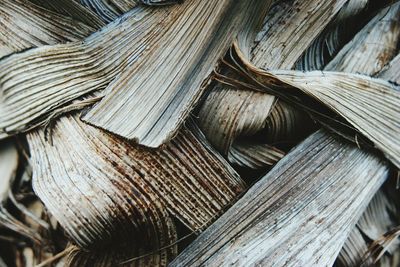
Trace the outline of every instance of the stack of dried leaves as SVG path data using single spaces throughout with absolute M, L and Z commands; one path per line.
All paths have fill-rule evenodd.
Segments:
M 400 2 L 381 0 L 209 0 L 1 0 L 0 6 L 0 266 L 278 266 L 400 266 L 400 151 Z

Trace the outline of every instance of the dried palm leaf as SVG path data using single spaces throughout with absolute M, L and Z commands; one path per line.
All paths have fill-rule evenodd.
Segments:
M 132 0 L 80 0 L 81 4 L 85 6 L 89 9 L 96 13 L 104 21 L 108 23 L 116 19 L 123 14 L 134 8 L 137 4 L 138 1 Z
M 265 93 L 229 88 L 219 84 L 209 93 L 206 100 L 199 110 L 198 117 L 198 121 L 201 128 L 205 133 L 208 139 L 225 157 L 229 152 L 235 140 L 241 136 L 252 136 L 265 127 L 265 122 L 268 116 L 268 110 L 275 100 Z
M 0 204 L 7 200 L 9 191 L 14 178 L 15 178 L 18 165 L 18 153 L 16 148 L 13 142 L 9 141 L 2 141 L 0 144 L 0 171 L 1 175 L 0 190 Z
M 379 240 L 386 233 L 396 228 L 400 224 L 400 220 L 393 215 L 398 213 L 398 210 L 389 198 L 384 189 L 380 189 L 374 197 L 361 217 L 343 247 L 338 257 L 338 263 L 342 266 L 369 266 L 378 261 L 377 260 L 376 256 L 371 254 L 372 251 L 370 246 L 372 241 Z M 393 239 L 391 243 L 385 244 L 387 245 L 378 249 L 382 257 L 383 255 L 382 251 L 388 251 L 392 255 L 396 254 L 396 250 L 400 244 L 400 240 Z M 383 266 L 385 265 L 382 261 L 379 265 Z M 389 256 L 384 256 L 389 258 Z
M 382 10 L 351 40 L 325 68 L 325 70 L 331 70 L 347 72 L 352 72 L 355 68 L 359 74 L 360 73 L 371 75 L 375 75 L 397 54 L 400 41 L 400 3 L 398 2 Z
M 96 15 L 96 14 L 79 3 L 79 1 L 73 0 L 56 0 L 58 1 L 50 0 L 28 0 L 31 2 L 64 16 L 70 17 L 74 20 L 81 22 L 94 28 L 99 29 L 105 25 L 102 19 Z
M 253 79 L 255 85 L 251 85 L 264 91 L 275 94 L 305 109 L 323 124 L 338 132 L 343 132 L 347 131 L 346 135 L 349 135 L 349 130 L 355 137 L 355 142 L 361 141 L 362 136 L 358 137 L 357 132 L 369 139 L 377 149 L 381 150 L 385 155 L 389 159 L 398 167 L 400 166 L 400 140 L 397 138 L 400 132 L 400 94 L 399 87 L 383 80 L 371 78 L 367 76 L 347 73 L 314 71 L 310 72 L 288 71 L 283 70 L 265 71 L 257 68 L 243 56 L 237 47 L 232 55 L 244 74 Z
M 32 47 L 48 44 L 53 44 L 81 40 L 96 29 L 79 22 L 77 22 L 68 17 L 65 17 L 35 5 L 25 0 L 5 0 L 0 2 L 0 57 Z
M 359 24 L 360 16 L 364 15 L 369 1 L 367 0 L 350 0 L 342 8 L 335 19 L 329 23 L 329 24 L 324 30 L 314 41 L 308 48 L 303 55 L 296 63 L 295 68 L 299 70 L 303 70 L 307 71 L 314 70 L 321 70 L 338 52 L 348 41 L 359 28 Z
M 199 266 L 242 265 L 267 265 L 271 263 L 275 266 L 331 266 L 347 236 L 371 198 L 388 176 L 389 168 L 384 162 L 375 156 L 359 149 L 355 146 L 337 140 L 320 130 L 307 139 L 280 161 L 272 170 L 250 189 L 239 201 L 204 232 L 181 254 L 173 262 L 170 266 Z
M 80 0 L 81 4 L 85 6 L 90 9 L 101 17 L 103 21 L 107 22 L 107 23 L 112 21 L 116 19 L 123 14 L 129 11 L 139 4 L 137 3 L 142 3 L 148 5 L 164 5 L 173 4 L 179 2 L 179 0 Z
M 103 107 L 118 101 L 123 107 L 112 120 L 112 129 L 107 125 L 106 129 L 113 131 L 122 126 L 125 132 L 116 132 L 131 139 L 138 138 L 141 143 L 156 147 L 173 136 L 182 120 L 188 113 L 201 92 L 200 85 L 205 77 L 211 70 L 212 66 L 242 28 L 252 29 L 249 24 L 255 23 L 262 17 L 269 3 L 259 0 L 240 2 L 229 0 L 215 2 L 188 0 L 185 4 L 159 9 L 139 7 L 133 10 L 101 31 L 89 37 L 83 42 L 34 49 L 24 53 L 12 56 L 0 62 L 0 81 L 3 96 L 0 100 L 0 111 L 5 115 L 0 118 L 0 127 L 4 131 L 0 136 L 4 137 L 16 131 L 23 131 L 41 123 L 52 110 L 88 92 L 105 88 L 114 77 L 119 76 L 107 89 L 108 96 L 90 113 L 85 116 L 86 120 L 97 125 L 102 124 L 109 116 L 98 117 L 99 112 L 114 113 L 117 103 L 112 104 L 113 108 L 104 111 Z M 150 97 L 153 101 L 163 101 L 152 111 L 154 105 L 142 100 L 137 105 L 130 101 L 131 96 L 137 101 L 133 94 L 162 94 L 162 92 L 171 93 L 169 97 L 158 98 Z M 138 85 L 147 77 L 157 77 L 162 79 L 162 89 L 148 90 Z M 135 90 L 121 80 L 133 76 L 129 81 L 135 85 Z M 244 42 L 250 38 L 243 31 L 240 39 Z M 196 35 L 196 42 L 182 43 Z M 175 65 L 164 58 L 174 56 Z M 187 90 L 184 94 L 173 95 L 180 90 Z M 121 92 L 129 88 L 129 97 Z M 125 123 L 127 118 L 134 120 L 134 123 Z M 162 126 L 161 133 L 159 127 L 167 122 L 168 127 Z M 127 96 L 119 102 L 118 96 Z M 127 65 L 131 66 L 118 76 Z M 134 113 L 130 112 L 130 107 L 135 107 Z M 124 85 L 120 91 L 115 88 Z M 165 82 L 165 74 L 170 82 Z M 146 86 L 155 86 L 148 82 Z M 190 90 L 185 89 L 190 83 Z M 22 91 L 24 97 L 19 97 Z M 145 114 L 146 120 L 141 119 Z M 138 110 L 142 111 L 136 116 Z M 124 114 L 129 111 L 129 116 Z M 97 119 L 102 122 L 92 121 Z M 176 53 L 182 53 L 182 57 Z M 127 102 L 131 103 L 128 108 Z
M 353 267 L 360 266 L 363 262 L 365 254 L 368 250 L 368 246 L 360 230 L 356 226 L 351 232 L 348 237 L 341 250 L 336 261 L 337 266 L 349 267 Z M 373 265 L 372 258 L 367 258 L 369 259 L 365 259 L 364 264 L 367 266 Z
M 283 113 L 288 105 L 276 103 L 277 107 L 274 111 L 275 98 L 268 94 L 246 90 L 233 89 L 225 85 L 217 84 L 213 88 L 200 109 L 198 117 L 199 125 L 212 144 L 224 155 L 237 155 L 231 158 L 233 163 L 242 165 L 250 160 L 249 156 L 253 157 L 248 167 L 265 167 L 255 163 L 259 161 L 267 163 L 267 165 L 275 163 L 267 158 L 261 159 L 255 158 L 261 155 L 274 155 L 276 150 L 268 151 L 270 147 L 261 142 L 257 145 L 258 153 L 252 155 L 248 153 L 242 157 L 236 153 L 244 148 L 233 148 L 235 139 L 241 136 L 245 137 L 256 133 L 265 128 L 266 121 L 272 109 L 273 118 L 267 122 L 270 128 L 276 126 L 280 127 L 272 129 L 275 135 L 281 135 L 286 138 L 287 130 L 293 131 L 297 126 L 289 115 L 304 119 L 298 121 L 300 125 L 306 121 L 303 113 L 293 114 L 293 108 Z M 263 29 L 259 34 L 251 55 L 253 61 L 258 66 L 272 68 L 291 68 L 295 62 L 313 40 L 336 14 L 346 1 L 278 1 L 272 8 L 266 17 Z M 256 146 L 253 142 L 250 150 L 254 150 Z M 302 10 L 313 10 L 307 14 Z M 280 31 L 285 27 L 285 32 Z M 267 140 L 273 142 L 277 140 Z
M 314 128 L 310 120 L 309 116 L 305 113 L 300 111 L 291 105 L 287 104 L 285 101 L 279 100 L 270 113 L 266 121 L 265 126 L 266 138 L 270 144 L 271 143 L 295 144 L 299 141 L 305 138 Z
M 400 74 L 399 76 L 400 70 L 400 54 L 399 54 L 386 66 L 385 66 L 379 75 L 379 77 L 383 79 L 388 80 L 397 84 L 400 84 Z
M 296 0 L 294 1 L 281 1 L 272 9 L 264 27 L 264 31 L 260 32 L 258 36 L 257 43 L 253 50 L 253 56 L 251 60 L 255 65 L 261 68 L 278 68 L 289 69 L 293 67 L 298 59 L 340 10 L 344 6 L 347 1 L 336 0 L 334 1 L 304 1 Z
M 140 179 L 141 175 L 148 176 L 139 164 L 132 162 L 131 152 L 126 151 L 122 144 L 96 129 L 92 129 L 85 125 L 76 118 L 63 117 L 55 126 L 53 147 L 43 140 L 43 131 L 29 134 L 30 144 L 38 150 L 31 149 L 34 170 L 33 185 L 35 191 L 49 210 L 64 228 L 75 243 L 82 247 L 90 248 L 91 252 L 80 252 L 78 259 L 88 261 L 95 256 L 99 265 L 104 261 L 125 260 L 129 258 L 152 252 L 155 253 L 143 260 L 158 266 L 165 266 L 176 254 L 176 234 L 175 227 L 170 216 L 153 192 L 153 185 Z M 158 164 L 150 158 L 151 164 Z M 159 250 L 165 246 L 169 249 Z
M 17 150 L 13 142 L 9 141 L 4 141 L 0 143 L 0 226 L 4 227 L 16 233 L 32 240 L 36 242 L 40 242 L 40 236 L 31 229 L 25 225 L 16 218 L 8 211 L 6 203 L 9 197 L 11 189 L 12 184 L 16 176 L 19 159 Z
M 255 27 L 264 16 L 270 1 L 233 1 L 225 0 L 216 2 L 204 1 L 188 1 L 173 10 L 179 14 L 179 18 L 163 25 L 165 32 L 159 40 L 155 49 L 147 56 L 141 58 L 120 76 L 110 84 L 106 91 L 106 96 L 87 114 L 82 119 L 87 122 L 129 139 L 134 139 L 141 144 L 152 147 L 157 147 L 172 138 L 181 123 L 186 117 L 197 100 L 207 81 L 203 81 L 210 73 L 219 58 L 223 56 L 229 43 L 239 34 L 239 43 L 246 48 L 250 43 L 249 39 Z
M 125 266 L 139 267 L 148 266 L 167 266 L 171 259 L 171 256 L 176 256 L 176 251 L 174 251 L 169 247 L 164 248 L 159 251 L 149 250 L 153 247 L 157 247 L 159 244 L 152 244 L 152 240 L 146 240 L 147 251 L 143 246 L 143 242 L 130 242 L 122 246 L 120 244 L 104 250 L 92 251 L 83 250 L 77 247 L 72 247 L 72 251 L 65 257 L 65 266 L 74 267 L 83 267 L 81 266 L 94 267 Z M 168 253 L 168 249 L 170 254 L 169 258 L 164 255 Z
M 229 162 L 236 165 L 244 167 L 249 167 L 253 169 L 258 169 L 262 168 L 266 166 L 272 166 L 282 158 L 285 154 L 284 152 L 274 147 L 267 144 L 261 144 L 256 142 L 242 141 L 238 141 L 233 144 L 232 148 L 229 152 L 228 157 Z
M 62 117 L 56 124 L 53 136 L 53 146 L 44 141 L 43 131 L 30 133 L 28 137 L 32 153 L 34 174 L 33 181 L 34 190 L 52 213 L 75 241 L 82 246 L 88 246 L 96 242 L 98 244 L 118 235 L 124 235 L 142 225 L 141 221 L 155 223 L 166 219 L 155 215 L 148 214 L 158 202 L 191 229 L 196 230 L 205 228 L 245 187 L 233 170 L 226 167 L 226 163 L 213 153 L 212 149 L 186 129 L 164 148 L 154 151 L 133 145 L 81 122 L 75 117 Z

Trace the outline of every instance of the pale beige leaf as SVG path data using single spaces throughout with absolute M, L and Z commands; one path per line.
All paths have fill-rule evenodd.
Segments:
M 371 198 L 388 176 L 389 168 L 387 164 L 375 156 L 359 149 L 355 146 L 336 140 L 325 132 L 319 131 L 307 139 L 285 157 L 265 176 L 258 182 L 231 208 L 219 219 L 203 233 L 181 254 L 174 260 L 171 266 L 210 266 L 233 265 L 265 266 L 273 263 L 273 266 L 331 266 L 347 236 Z

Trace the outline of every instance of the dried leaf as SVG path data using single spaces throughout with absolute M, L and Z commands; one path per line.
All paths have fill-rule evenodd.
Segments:
M 62 118 L 56 123 L 53 135 L 53 146 L 44 141 L 43 132 L 33 132 L 28 135 L 32 155 L 34 172 L 33 181 L 34 190 L 50 211 L 78 244 L 84 246 L 103 243 L 112 238 L 116 240 L 141 227 L 162 222 L 166 215 L 156 215 L 160 212 L 154 209 L 164 207 L 192 230 L 204 229 L 245 187 L 238 176 L 231 170 L 223 160 L 214 155 L 213 151 L 187 130 L 182 131 L 167 147 L 155 151 L 149 150 L 129 143 L 81 122 L 75 117 L 68 116 Z
M 137 4 L 138 1 L 132 0 L 81 0 L 80 3 L 90 9 L 100 17 L 104 22 L 108 23 L 118 18 L 118 17 L 134 8 Z
M 269 3 L 259 0 L 253 2 L 239 2 L 226 0 L 215 3 L 190 0 L 181 5 L 156 9 L 141 7 L 136 8 L 121 18 L 110 24 L 101 31 L 90 36 L 83 42 L 37 48 L 21 54 L 14 55 L 0 62 L 0 84 L 2 88 L 2 96 L 0 100 L 0 111 L 5 115 L 0 118 L 1 137 L 31 128 L 41 124 L 54 109 L 90 92 L 104 88 L 116 77 L 108 89 L 109 97 L 97 106 L 96 110 L 100 110 L 104 103 L 109 104 L 116 92 L 113 88 L 125 84 L 121 90 L 129 89 L 129 95 L 135 99 L 126 98 L 113 101 L 123 105 L 124 110 L 118 110 L 118 116 L 113 116 L 113 126 L 125 128 L 131 134 L 118 133 L 132 139 L 147 137 L 139 142 L 149 146 L 157 146 L 173 136 L 184 117 L 188 115 L 189 107 L 195 103 L 201 92 L 200 84 L 212 69 L 214 64 L 243 26 L 255 23 L 262 17 Z M 151 76 L 160 78 L 164 89 L 150 90 L 134 90 L 121 81 L 125 76 L 133 76 L 131 82 Z M 165 102 L 151 112 L 146 110 L 154 108 L 141 98 L 137 106 L 133 103 L 138 100 L 131 94 L 158 93 L 164 92 L 172 93 L 170 98 L 164 96 L 160 101 Z M 194 35 L 197 37 L 195 43 L 191 41 L 186 48 L 182 46 L 184 39 Z M 190 91 L 173 98 L 175 90 L 185 90 L 190 83 Z M 166 56 L 173 56 L 176 64 L 164 60 Z M 180 103 L 177 111 L 174 104 L 168 104 L 175 99 Z M 242 32 L 240 40 L 244 41 L 248 39 L 247 33 Z M 93 124 L 91 118 L 95 110 L 84 117 Z M 182 53 L 191 63 L 182 59 L 175 53 Z M 161 58 L 168 66 L 161 68 L 159 62 Z M 107 113 L 114 113 L 115 102 L 112 109 L 102 110 Z M 122 76 L 118 76 L 127 65 L 131 65 Z M 96 112 L 96 118 L 100 120 L 108 120 L 109 116 L 98 117 Z M 195 68 L 187 67 L 196 62 L 202 62 Z M 158 127 L 167 122 L 168 127 L 163 126 L 160 133 Z M 171 83 L 165 82 L 164 75 L 167 75 Z M 180 44 L 176 45 L 168 39 L 172 38 Z M 155 68 L 163 75 L 155 75 Z M 134 113 L 130 112 L 130 107 L 136 107 Z M 186 19 L 193 20 L 190 24 L 186 24 Z M 147 119 L 141 124 L 143 115 Z M 138 88 L 139 82 L 135 82 L 135 88 Z M 126 124 L 127 119 L 135 121 Z M 136 123 L 140 124 L 140 128 L 135 128 Z M 118 96 L 126 95 L 119 91 Z M 180 72 L 176 78 L 174 72 Z M 155 86 L 148 82 L 146 86 Z M 129 110 L 129 116 L 123 115 Z M 164 120 L 158 120 L 159 114 Z M 147 135 L 147 131 L 151 131 L 152 135 Z M 184 22 L 188 27 L 181 27 Z M 199 27 L 203 22 L 207 25 Z M 178 30 L 182 39 L 178 38 Z M 154 101 L 158 100 L 154 97 L 150 97 Z M 129 107 L 124 105 L 129 102 Z M 141 132 L 136 136 L 137 131 Z
M 333 71 L 353 72 L 355 68 L 358 74 L 359 73 L 371 75 L 375 75 L 397 54 L 400 41 L 400 3 L 398 2 L 382 10 L 355 36 L 338 54 L 325 68 L 325 70 Z
M 90 111 L 83 117 L 84 121 L 111 132 L 150 147 L 157 147 L 171 139 L 198 99 L 208 80 L 204 81 L 213 69 L 219 58 L 223 56 L 226 50 L 235 37 L 239 34 L 239 43 L 246 43 L 253 29 L 252 24 L 258 25 L 269 5 L 269 1 L 254 0 L 250 1 L 240 1 L 224 0 L 215 2 L 207 1 L 186 1 L 183 5 L 175 6 L 170 15 L 173 19 L 163 23 L 164 34 L 152 45 L 153 49 L 127 69 L 111 83 L 105 92 L 106 96 Z
M 282 137 L 279 141 L 286 140 L 289 129 L 291 135 L 295 134 L 302 139 L 302 133 L 297 131 L 297 125 L 305 123 L 308 117 L 292 108 L 286 111 L 287 104 L 276 103 L 275 97 L 268 94 L 246 90 L 239 86 L 237 90 L 225 85 L 218 84 L 210 88 L 211 92 L 200 109 L 198 117 L 199 125 L 212 144 L 225 156 L 230 154 L 231 163 L 242 165 L 248 162 L 250 168 L 259 168 L 276 163 L 266 158 L 255 158 L 259 156 L 275 154 L 276 149 L 269 151 L 265 143 L 276 142 L 276 139 L 266 139 L 263 144 L 260 140 L 257 148 L 261 153 L 241 155 L 237 153 L 245 147 L 237 148 L 233 147 L 236 139 L 240 137 L 246 138 L 264 129 L 266 125 L 272 130 L 274 135 Z M 292 68 L 293 64 L 297 60 L 312 41 L 334 17 L 346 1 L 299 1 L 278 1 L 272 8 L 265 19 L 263 30 L 259 33 L 254 47 L 250 56 L 257 66 L 272 68 Z M 254 150 L 256 144 L 253 142 L 249 151 Z M 294 122 L 293 117 L 301 120 Z M 273 114 L 273 119 L 266 120 Z M 303 10 L 311 10 L 307 13 Z M 286 29 L 283 33 L 282 28 Z M 261 166 L 262 161 L 265 165 Z M 304 129 L 308 127 L 300 127 Z
M 388 176 L 389 166 L 374 155 L 361 150 L 355 146 L 339 141 L 320 130 L 307 139 L 280 161 L 271 171 L 252 187 L 241 199 L 202 234 L 172 262 L 170 266 L 187 266 L 256 265 L 263 266 L 271 263 L 275 266 L 331 266 L 347 236 L 371 198 Z
M 400 88 L 384 80 L 371 78 L 367 76 L 348 73 L 312 71 L 308 72 L 277 70 L 273 71 L 266 71 L 259 69 L 246 60 L 243 55 L 236 48 L 237 56 L 236 61 L 238 65 L 249 77 L 253 78 L 259 89 L 275 94 L 296 104 L 311 113 L 325 125 L 332 124 L 331 128 L 339 132 L 344 129 L 359 132 L 367 138 L 390 160 L 398 167 L 400 166 L 400 140 L 397 138 L 400 132 Z M 340 121 L 340 117 L 346 121 Z
M 95 30 L 95 29 L 89 26 L 71 19 L 71 18 L 60 15 L 33 4 L 25 0 L 3 0 L 0 4 L 0 57 L 5 56 L 14 52 L 18 52 L 33 47 L 48 44 L 53 44 L 80 40 Z
M 82 1 L 72 0 L 56 0 L 58 1 L 50 0 L 29 0 L 29 1 L 61 15 L 70 17 L 74 20 L 79 21 L 96 29 L 99 29 L 106 24 L 93 12 L 86 8 L 80 3 Z
M 383 79 L 388 80 L 395 83 L 400 85 L 400 54 L 399 54 L 386 66 L 385 66 L 379 75 L 379 77 Z
M 9 141 L 2 141 L 0 144 L 0 175 L 1 173 L 0 180 L 0 204 L 7 200 L 10 187 L 14 178 L 15 178 L 18 165 L 18 153 L 14 143 L 8 140 Z

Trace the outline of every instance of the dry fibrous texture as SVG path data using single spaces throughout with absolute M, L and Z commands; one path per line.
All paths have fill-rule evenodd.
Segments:
M 105 26 L 105 22 L 95 13 L 81 4 L 79 1 L 73 0 L 56 0 L 58 1 L 50 0 L 28 0 L 31 2 L 41 6 L 47 9 L 62 15 L 65 16 L 70 17 L 74 20 L 79 21 L 92 27 L 98 29 Z
M 273 169 L 250 189 L 243 197 L 201 235 L 181 254 L 174 260 L 171 266 L 198 266 L 243 265 L 267 265 L 273 263 L 274 266 L 331 266 L 347 236 L 371 198 L 385 180 L 389 171 L 388 165 L 376 156 L 351 145 L 335 139 L 325 132 L 319 131 L 304 141 L 277 164 Z
M 44 46 L 21 53 L 12 55 L 0 62 L 0 83 L 2 91 L 0 98 L 0 111 L 2 115 L 0 119 L 0 137 L 4 137 L 19 131 L 23 131 L 37 124 L 36 121 L 43 123 L 46 115 L 50 116 L 51 111 L 89 92 L 105 88 L 110 81 L 126 66 L 133 61 L 145 50 L 148 40 L 142 37 L 158 33 L 157 28 L 159 29 L 157 22 L 168 17 L 170 9 L 165 9 L 154 11 L 148 8 L 139 7 L 135 9 L 122 18 L 111 23 L 100 31 L 93 34 L 82 42 L 75 42 L 51 46 Z M 154 12 L 160 13 L 156 16 Z
M 159 251 L 146 251 L 145 249 L 137 247 L 138 243 L 142 245 L 144 242 L 133 241 L 123 246 L 111 246 L 113 247 L 103 251 L 98 251 L 92 252 L 83 250 L 76 247 L 65 257 L 65 263 L 61 266 L 76 267 L 100 267 L 121 266 L 125 267 L 130 266 L 130 267 L 157 266 L 166 266 L 170 260 L 165 255 L 167 250 L 172 248 L 168 248 L 161 250 L 161 254 Z M 138 256 L 146 255 L 137 259 L 135 258 Z M 145 243 L 148 243 L 147 239 Z
M 278 143 L 285 144 L 295 144 L 299 141 L 306 137 L 309 132 L 313 129 L 313 126 L 308 115 L 304 112 L 298 111 L 300 110 L 285 102 L 285 101 L 279 100 L 271 111 L 265 123 L 265 128 L 266 138 L 268 142 L 274 144 Z
M 158 38 L 157 45 L 144 57 L 140 58 L 111 83 L 105 92 L 106 96 L 83 117 L 84 121 L 102 128 L 121 136 L 135 140 L 141 144 L 155 148 L 171 139 L 176 132 L 180 124 L 187 116 L 196 102 L 206 83 L 204 79 L 210 74 L 218 60 L 224 53 L 233 40 L 239 34 L 239 43 L 245 42 L 254 29 L 253 24 L 258 25 L 262 19 L 269 5 L 269 1 L 252 0 L 243 2 L 225 0 L 216 2 L 206 1 L 185 1 L 185 4 L 175 6 L 170 15 L 171 20 L 163 24 L 164 33 Z
M 302 124 L 307 121 L 306 116 L 300 112 L 293 114 L 294 110 L 289 108 L 287 112 L 280 114 L 286 108 L 286 104 L 276 103 L 277 109 L 273 109 L 276 99 L 271 95 L 249 90 L 233 89 L 225 85 L 218 84 L 210 88 L 211 92 L 200 109 L 198 117 L 199 124 L 209 140 L 224 156 L 232 150 L 239 151 L 234 146 L 234 141 L 242 135 L 246 137 L 249 133 L 254 134 L 264 128 L 268 117 L 273 110 L 275 124 L 268 124 L 280 127 L 272 129 L 276 134 L 285 137 L 288 128 L 295 131 L 297 126 L 286 115 L 290 114 L 299 118 L 303 118 Z M 275 4 L 267 15 L 262 31 L 258 33 L 258 37 L 250 55 L 253 63 L 260 67 L 290 69 L 317 35 L 321 32 L 328 23 L 337 13 L 346 1 L 280 1 Z M 259 142 L 258 149 L 262 154 L 273 154 L 263 142 Z M 239 154 L 232 163 L 245 162 L 249 160 L 248 156 L 241 159 Z M 260 153 L 256 153 L 251 161 L 255 162 Z M 273 162 L 260 159 L 268 164 Z M 306 14 L 303 10 L 310 10 Z M 254 168 L 252 163 L 248 166 Z M 276 140 L 266 140 L 266 142 Z
M 324 30 L 313 42 L 307 49 L 301 58 L 296 62 L 295 69 L 308 71 L 313 70 L 320 70 L 332 59 L 351 36 L 356 32 L 359 27 L 360 16 L 365 14 L 369 1 L 370 0 L 349 0 L 342 8 L 335 18 L 335 19 L 330 22 Z
M 29 48 L 49 44 L 54 44 L 80 40 L 87 36 L 96 29 L 83 23 L 75 21 L 68 17 L 52 12 L 25 0 L 5 0 L 0 2 L 0 57 Z
M 11 190 L 12 184 L 17 174 L 17 170 L 19 161 L 19 157 L 18 152 L 15 145 L 11 140 L 5 140 L 0 143 L 0 228 L 2 227 L 10 230 L 17 234 L 30 239 L 39 243 L 40 237 L 34 230 L 30 229 L 16 218 L 8 211 L 6 203 L 10 196 L 12 196 Z
M 395 83 L 400 84 L 400 54 L 398 54 L 388 65 L 383 68 L 379 74 L 379 77 L 383 79 L 388 80 Z
M 106 22 L 110 22 L 116 19 L 121 15 L 127 12 L 136 6 L 138 1 L 132 0 L 80 0 L 79 2 L 83 5 L 97 14 L 102 20 Z
M 364 262 L 367 266 L 372 264 L 372 259 L 368 258 L 369 259 L 364 260 L 365 255 L 368 250 L 368 245 L 365 240 L 360 230 L 355 226 L 349 235 L 340 252 L 336 260 L 336 264 L 339 266 L 349 267 L 356 266 L 360 266 Z
M 0 203 L 4 202 L 8 198 L 8 194 L 12 182 L 15 177 L 18 165 L 18 153 L 16 148 L 12 141 L 2 141 L 0 144 L 0 174 L 1 172 L 0 181 Z
M 224 0 L 217 3 L 192 1 L 187 1 L 183 4 L 162 8 L 152 8 L 138 7 L 88 38 L 83 42 L 37 48 L 21 54 L 14 55 L 0 62 L 0 72 L 4 75 L 0 77 L 3 93 L 0 103 L 0 109 L 4 115 L 1 119 L 0 126 L 4 131 L 0 136 L 4 137 L 15 131 L 23 131 L 43 121 L 44 117 L 56 108 L 91 91 L 103 89 L 114 79 L 106 91 L 107 95 L 94 110 L 85 116 L 85 120 L 131 139 L 136 139 L 147 146 L 157 146 L 172 137 L 201 92 L 201 84 L 213 67 L 218 58 L 230 44 L 244 26 L 250 33 L 252 28 L 249 24 L 255 23 L 263 17 L 263 11 L 268 7 L 268 3 L 259 0 L 242 2 Z M 238 40 L 248 40 L 247 33 L 243 32 Z M 147 81 L 149 77 L 157 77 L 162 80 L 152 79 L 151 83 Z M 106 124 L 113 115 L 112 125 Z M 112 108 L 103 109 L 111 104 Z M 124 105 L 127 101 L 131 105 Z M 186 27 L 181 27 L 184 22 Z M 105 113 L 99 118 L 100 113 Z
M 291 69 L 299 58 L 315 39 L 335 16 L 347 1 L 343 0 L 327 1 L 302 1 L 296 0 L 294 1 L 280 1 L 275 7 L 271 9 L 270 15 L 266 19 L 266 23 L 263 31 L 259 33 L 256 45 L 253 50 L 253 55 L 251 60 L 257 67 L 273 69 L 277 68 L 284 69 Z M 302 10 L 308 10 L 304 13 Z
M 325 70 L 331 70 L 347 72 L 354 72 L 366 74 L 373 76 L 377 74 L 388 62 L 396 56 L 399 50 L 400 38 L 400 3 L 398 2 L 383 9 L 359 32 L 355 36 L 337 55 L 325 68 Z
M 129 143 L 79 121 L 79 119 L 67 116 L 60 119 L 55 126 L 53 133 L 53 146 L 44 140 L 43 133 L 35 132 L 29 134 L 33 164 L 33 186 L 37 194 L 74 240 L 81 246 L 88 246 L 123 236 L 127 233 L 143 226 L 144 222 L 156 224 L 164 221 L 164 217 L 157 218 L 154 210 L 159 204 L 193 230 L 202 229 L 211 223 L 215 218 L 244 188 L 243 183 L 236 173 L 200 139 L 205 137 L 196 137 L 188 130 L 184 130 L 164 148 L 157 150 L 149 150 Z
M 197 116 L 199 124 L 209 140 L 223 155 L 227 155 L 236 139 L 241 136 L 246 137 L 252 136 L 265 126 L 265 122 L 268 116 L 268 110 L 275 100 L 265 93 L 231 88 L 218 84 L 209 94 L 205 102 L 201 107 Z
M 88 8 L 98 15 L 102 20 L 108 23 L 116 19 L 123 14 L 131 10 L 140 3 L 148 5 L 166 5 L 173 4 L 179 2 L 179 0 L 79 0 L 80 3 Z
M 378 240 L 391 230 L 396 228 L 399 224 L 398 209 L 394 206 L 393 199 L 391 199 L 386 194 L 385 190 L 381 189 L 374 197 L 352 231 L 338 256 L 338 264 L 341 266 L 368 266 L 377 261 L 376 255 L 371 254 L 371 242 Z M 398 239 L 394 239 L 389 243 L 384 245 L 383 248 L 386 251 L 392 256 L 396 254 L 400 243 Z M 379 257 L 379 261 L 378 266 L 385 266 L 386 261 L 390 261 L 390 256 L 382 254 L 383 259 Z
M 244 167 L 249 167 L 253 169 L 260 169 L 266 166 L 271 166 L 275 164 L 286 154 L 284 152 L 270 145 L 266 144 L 260 144 L 259 142 L 243 141 L 237 141 L 232 147 L 229 152 L 228 157 L 229 163 Z
M 234 60 L 243 73 L 253 80 L 254 85 L 250 85 L 267 92 L 275 94 L 308 111 L 324 125 L 352 139 L 357 143 L 362 141 L 363 137 L 356 134 L 360 133 L 371 141 L 375 147 L 383 152 L 388 159 L 398 167 L 400 166 L 400 140 L 397 138 L 400 132 L 400 95 L 399 86 L 383 80 L 361 75 L 349 73 L 320 71 L 303 72 L 297 71 L 275 70 L 268 71 L 259 69 L 247 60 L 236 47 L 237 54 L 233 53 Z

